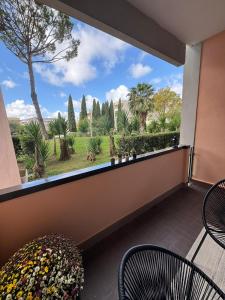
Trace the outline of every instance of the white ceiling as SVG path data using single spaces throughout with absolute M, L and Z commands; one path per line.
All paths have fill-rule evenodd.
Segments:
M 225 30 L 225 0 L 127 0 L 131 4 L 137 8 L 143 13 L 157 22 L 162 27 L 177 37 L 178 39 L 187 44 L 194 44 Z

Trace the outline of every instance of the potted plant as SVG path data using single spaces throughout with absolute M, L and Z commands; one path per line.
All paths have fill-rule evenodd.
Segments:
M 111 157 L 111 165 L 115 165 L 115 157 Z
M 120 149 L 118 152 L 118 163 L 122 163 L 122 153 Z
M 133 149 L 132 152 L 133 159 L 136 159 L 137 155 L 135 149 Z
M 129 160 L 129 153 L 127 151 L 125 154 L 125 161 L 128 162 Z
M 75 242 L 60 235 L 53 234 L 39 238 L 27 244 L 13 255 L 9 260 L 0 270 L 0 277 L 1 297 L 8 300 L 19 299 L 78 299 L 78 298 L 83 287 L 84 278 L 82 262 L 82 258 L 79 251 L 76 246 Z

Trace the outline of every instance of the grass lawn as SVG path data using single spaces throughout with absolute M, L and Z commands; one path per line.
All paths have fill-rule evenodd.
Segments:
M 76 153 L 72 155 L 70 160 L 66 161 L 58 161 L 60 152 L 59 147 L 59 142 L 57 138 L 57 155 L 56 159 L 53 155 L 53 140 L 50 141 L 50 157 L 46 163 L 46 175 L 51 176 L 76 170 L 81 169 L 110 161 L 109 150 L 109 136 L 102 136 L 102 142 L 101 146 L 102 148 L 102 153 L 96 156 L 96 162 L 91 162 L 87 160 L 87 148 L 89 137 L 75 137 L 75 149 Z

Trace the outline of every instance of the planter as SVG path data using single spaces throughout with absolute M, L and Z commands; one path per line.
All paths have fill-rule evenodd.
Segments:
M 27 169 L 19 169 L 20 176 L 21 180 L 21 183 L 25 183 L 28 182 L 28 173 Z

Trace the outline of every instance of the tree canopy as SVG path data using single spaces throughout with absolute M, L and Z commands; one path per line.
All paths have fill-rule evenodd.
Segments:
M 33 69 L 33 64 L 40 63 L 51 63 L 65 59 L 67 61 L 78 55 L 79 40 L 75 39 L 72 34 L 73 24 L 68 16 L 47 6 L 38 4 L 33 0 L 0 0 L 0 38 L 8 49 L 20 59 L 23 63 L 27 64 L 30 82 L 31 96 L 36 113 L 38 121 L 40 125 L 42 133 L 46 138 L 48 137 L 43 120 L 36 91 L 34 74 Z
M 140 120 L 142 131 L 144 131 L 146 127 L 146 122 L 147 114 L 152 110 L 153 106 L 153 100 L 154 90 L 152 86 L 152 85 L 145 83 L 138 83 L 135 87 L 131 88 L 129 94 L 128 93 L 129 101 L 129 106 L 132 113 L 140 118 Z
M 175 127 L 179 126 L 180 115 L 181 107 L 181 99 L 179 95 L 173 91 L 168 87 L 160 89 L 157 93 L 156 92 L 153 98 L 153 105 L 154 119 L 158 122 L 160 127 L 162 131 L 165 131 L 167 124 L 167 123 L 174 122 L 173 127 Z

